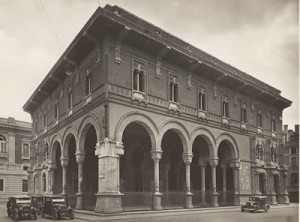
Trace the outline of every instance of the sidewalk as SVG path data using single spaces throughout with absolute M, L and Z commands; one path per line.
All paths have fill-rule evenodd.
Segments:
M 75 218 L 88 221 L 98 220 L 100 219 L 106 221 L 128 219 L 152 217 L 157 217 L 175 215 L 186 215 L 208 213 L 216 213 L 229 212 L 240 211 L 240 206 L 227 206 L 225 207 L 211 207 L 203 208 L 181 209 L 171 209 L 159 211 L 154 211 L 150 210 L 146 211 L 136 211 L 126 212 L 111 214 L 102 214 L 89 211 L 81 210 L 75 210 Z M 299 207 L 297 203 L 292 203 L 288 205 L 285 204 L 271 205 L 271 211 L 275 209 L 282 208 L 297 208 Z

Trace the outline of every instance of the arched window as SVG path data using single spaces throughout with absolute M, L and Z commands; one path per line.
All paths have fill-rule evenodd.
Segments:
M 7 141 L 6 143 L 6 138 L 4 136 L 0 135 L 0 153 L 7 153 L 6 145 Z

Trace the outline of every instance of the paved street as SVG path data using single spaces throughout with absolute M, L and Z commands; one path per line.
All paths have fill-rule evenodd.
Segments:
M 179 210 L 175 210 L 159 212 L 144 212 L 124 213 L 120 215 L 112 216 L 105 216 L 81 214 L 77 213 L 75 221 L 108 221 L 137 222 L 141 221 L 146 222 L 151 222 L 155 221 L 164 222 L 164 221 L 181 222 L 185 221 L 192 222 L 220 222 L 218 221 L 227 222 L 239 222 L 241 221 L 246 222 L 250 221 L 265 222 L 298 222 L 298 204 L 292 204 L 288 206 L 284 205 L 278 206 L 272 206 L 271 211 L 268 213 L 261 212 L 256 214 L 247 212 L 248 213 L 241 213 L 239 207 L 215 208 L 198 209 L 186 210 L 185 209 Z M 9 221 L 13 221 L 12 219 L 7 217 L 5 205 L 0 205 L 0 221 L 3 222 Z M 50 217 L 46 218 L 41 218 L 39 215 L 38 221 L 48 221 L 52 219 Z M 66 221 L 69 219 L 61 219 L 61 221 Z M 28 220 L 21 220 L 24 221 L 30 221 Z

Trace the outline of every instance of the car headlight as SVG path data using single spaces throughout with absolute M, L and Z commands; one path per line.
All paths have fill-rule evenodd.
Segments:
M 20 208 L 19 206 L 19 210 L 22 210 L 23 209 L 22 205 Z
M 61 210 L 61 207 L 58 207 L 58 210 Z

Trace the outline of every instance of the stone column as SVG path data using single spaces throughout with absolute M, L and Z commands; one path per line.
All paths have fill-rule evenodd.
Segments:
M 263 174 L 263 178 L 262 176 L 263 180 L 263 191 L 264 191 L 263 195 L 266 195 L 267 187 L 267 178 L 266 174 Z
M 274 190 L 274 174 L 272 173 L 270 173 L 269 176 L 269 201 L 270 204 L 277 205 L 276 196 L 276 194 Z
M 230 163 L 230 167 L 234 168 L 233 169 L 234 183 L 234 204 L 235 206 L 239 206 L 240 204 L 239 188 L 238 183 L 239 185 L 239 177 L 240 161 L 238 160 L 234 160 L 234 161 Z
M 283 189 L 283 196 L 282 200 L 283 198 L 282 203 L 284 204 L 288 204 L 290 203 L 289 200 L 287 188 L 287 176 L 288 176 L 287 172 L 284 172 L 282 175 L 282 178 L 283 182 L 282 180 L 283 187 L 282 185 Z
M 206 205 L 205 199 L 206 195 L 205 186 L 205 169 L 207 165 L 207 163 L 199 161 L 199 163 L 201 171 L 201 204 Z
M 68 158 L 61 158 L 62 174 L 62 195 L 66 195 L 67 191 L 66 193 L 67 179 L 67 168 L 69 160 Z
M 155 210 L 162 210 L 161 202 L 161 198 L 162 194 L 161 195 L 159 188 L 160 186 L 159 181 L 160 183 L 159 177 L 160 179 L 159 172 L 159 162 L 162 157 L 162 152 L 163 152 L 161 148 L 157 148 L 159 149 L 153 150 L 151 152 L 151 156 L 154 162 L 154 187 L 152 203 L 152 209 Z
M 83 192 L 82 188 L 83 180 L 83 164 L 85 157 L 85 153 L 83 152 L 77 152 L 75 153 L 76 157 L 76 161 L 78 165 L 78 190 L 76 194 L 76 209 L 83 209 Z
M 48 178 L 49 183 L 47 184 L 49 184 L 49 188 L 48 189 L 50 194 L 53 194 L 54 182 L 54 170 L 55 170 L 57 166 L 56 167 L 56 163 L 52 162 L 48 162 L 48 172 L 49 180 Z
M 212 171 L 211 170 L 212 176 L 212 205 L 213 207 L 217 207 L 219 206 L 218 199 L 218 195 L 219 195 L 216 190 L 216 168 L 218 163 L 218 159 L 213 159 L 209 161 L 211 162 L 210 163 Z
M 227 166 L 224 164 L 222 164 L 221 167 L 222 171 L 223 187 L 222 201 L 222 205 L 226 205 L 227 203 L 227 194 L 226 179 L 227 179 L 226 176 Z
M 120 193 L 119 166 L 119 160 L 120 156 L 124 154 L 123 146 L 122 142 L 112 141 L 106 138 L 102 141 L 97 143 L 95 153 L 98 157 L 98 173 L 99 171 L 98 180 L 98 187 L 97 200 L 95 208 L 95 212 L 106 213 L 115 213 L 123 211 L 122 204 L 122 194 Z
M 190 165 L 192 161 L 193 154 L 189 153 L 184 153 L 183 156 L 183 160 L 185 164 L 186 170 L 186 199 L 185 208 L 193 208 L 192 199 L 193 194 L 191 193 L 190 180 Z
M 14 164 L 16 163 L 15 160 L 15 149 L 16 151 L 15 144 L 15 134 L 10 132 L 8 134 L 8 141 L 7 148 L 6 148 L 8 152 L 8 160 L 10 164 Z M 21 145 L 22 147 L 22 144 Z

